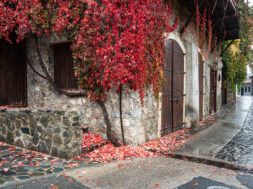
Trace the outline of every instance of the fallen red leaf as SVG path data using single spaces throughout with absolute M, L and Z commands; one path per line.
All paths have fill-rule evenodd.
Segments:
M 118 166 L 120 169 L 123 165 L 124 164 L 118 164 Z

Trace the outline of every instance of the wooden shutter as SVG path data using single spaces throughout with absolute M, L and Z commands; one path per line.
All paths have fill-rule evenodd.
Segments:
M 1 40 L 0 43 L 0 105 L 21 106 L 26 106 L 27 102 L 27 90 L 26 86 L 27 80 L 26 74 L 27 76 L 26 66 L 25 55 L 24 57 L 23 52 L 25 48 L 25 44 L 24 42 L 17 44 L 16 43 L 10 44 L 4 40 Z
M 60 88 L 61 89 L 78 89 L 77 83 L 77 79 L 74 77 L 74 73 L 72 52 L 70 48 L 71 43 L 63 43 L 59 44 L 55 44 L 53 47 L 54 57 L 54 79 L 56 86 Z

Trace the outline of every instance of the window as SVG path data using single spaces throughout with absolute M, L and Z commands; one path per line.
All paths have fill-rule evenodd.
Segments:
M 251 92 L 251 88 L 249 86 L 248 88 L 248 92 Z
M 53 45 L 54 63 L 54 80 L 57 87 L 61 89 L 78 89 L 77 82 L 77 78 L 74 77 L 73 59 L 72 54 L 70 47 L 71 43 L 60 43 L 62 44 L 57 44 Z
M 247 87 L 245 87 L 245 92 L 247 92 Z

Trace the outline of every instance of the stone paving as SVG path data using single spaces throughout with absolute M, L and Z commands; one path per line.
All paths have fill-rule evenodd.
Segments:
M 250 108 L 252 103 L 252 97 L 242 97 L 237 99 L 235 106 L 227 113 L 226 113 L 224 117 L 218 117 L 217 121 L 213 123 L 210 127 L 198 133 L 198 135 L 191 140 L 181 145 L 181 149 L 178 148 L 175 152 L 181 154 L 205 157 L 210 158 L 214 158 L 220 150 L 224 148 L 241 130 L 246 119 Z
M 33 179 L 29 179 L 22 182 L 15 182 L 8 185 L 4 185 L 2 188 L 0 184 L 0 189 L 89 189 L 89 188 L 82 184 L 74 180 L 73 178 L 69 177 L 65 177 L 61 175 L 59 176 L 60 175 L 51 174 L 53 175 L 49 175 L 41 177 L 37 177 Z
M 43 177 L 45 176 L 52 175 L 52 176 L 56 174 L 61 175 L 63 171 L 65 173 L 74 169 L 74 168 L 78 168 L 94 166 L 93 162 L 88 164 L 88 157 L 78 157 L 68 161 L 63 159 L 58 158 L 38 152 L 33 151 L 17 147 L 0 142 L 0 188 L 17 182 L 21 182 L 35 178 Z M 217 114 L 201 122 L 201 127 L 197 127 L 191 130 L 189 134 L 194 135 L 202 130 L 207 129 L 218 117 L 218 119 L 224 116 L 231 107 L 229 107 L 223 111 L 219 114 Z
M 9 145 L 0 142 L 0 185 L 5 184 L 12 182 L 23 180 L 38 176 L 42 176 L 50 174 L 58 173 L 72 169 L 76 167 L 82 167 L 87 165 L 86 157 L 81 157 L 75 158 L 69 161 L 62 159 L 54 157 L 41 153 L 29 150 L 23 149 Z
M 223 160 L 230 161 L 238 163 L 247 164 L 253 166 L 253 104 L 252 104 L 249 111 L 246 119 L 239 133 L 222 149 L 219 152 L 215 157 Z

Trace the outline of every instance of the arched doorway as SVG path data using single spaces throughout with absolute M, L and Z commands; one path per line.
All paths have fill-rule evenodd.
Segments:
M 165 41 L 166 49 L 165 65 L 163 69 L 164 77 L 164 84 L 162 100 L 162 116 L 161 135 L 163 136 L 170 133 L 180 129 L 183 127 L 183 112 L 184 90 L 184 54 L 180 46 L 175 40 L 170 39 Z

